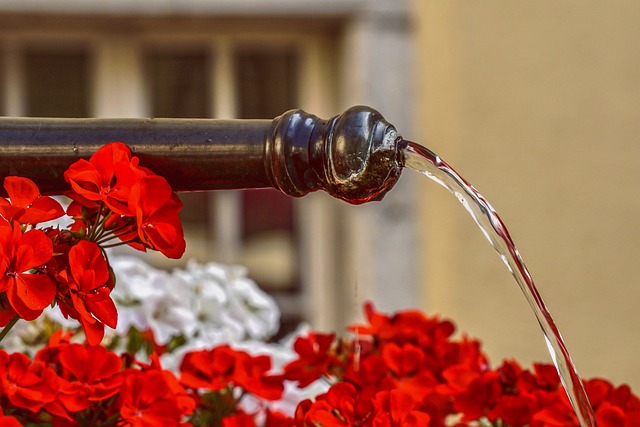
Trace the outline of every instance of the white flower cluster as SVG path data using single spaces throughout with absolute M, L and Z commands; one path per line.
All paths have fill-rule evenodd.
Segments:
M 185 352 L 212 347 L 224 343 L 236 343 L 247 340 L 267 340 L 278 331 L 280 314 L 275 302 L 250 279 L 246 275 L 246 268 L 212 263 L 200 264 L 190 260 L 185 269 L 179 269 L 169 272 L 156 269 L 136 257 L 113 257 L 110 261 L 117 278 L 117 283 L 112 295 L 118 309 L 119 316 L 116 334 L 124 337 L 132 326 L 141 331 L 151 329 L 158 344 L 165 345 L 175 336 L 183 337 L 187 342 L 175 352 L 163 356 L 163 364 L 169 368 L 179 362 Z
M 186 338 L 202 338 L 208 341 L 209 346 L 221 343 L 249 339 L 264 340 L 270 338 L 278 330 L 280 315 L 275 302 L 250 279 L 246 275 L 246 268 L 212 263 L 202 264 L 190 261 L 185 269 L 177 269 L 170 273 L 156 269 L 135 257 L 115 257 L 110 260 L 118 281 L 112 296 L 119 310 L 118 331 L 125 333 L 132 325 L 140 330 L 152 328 L 159 344 L 166 344 L 173 336 L 180 335 Z

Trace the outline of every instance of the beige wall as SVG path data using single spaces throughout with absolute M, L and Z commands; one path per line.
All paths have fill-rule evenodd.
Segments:
M 425 124 L 414 136 L 444 158 L 479 189 L 505 221 L 562 332 L 580 373 L 585 377 L 604 376 L 617 383 L 627 382 L 640 392 L 640 280 L 637 275 L 640 264 L 640 67 L 640 3 L 629 1 L 489 1 L 415 0 L 419 94 L 416 122 Z M 419 190 L 424 194 L 421 207 L 422 227 L 424 294 L 426 308 L 456 320 L 462 330 L 482 339 L 495 365 L 503 358 L 516 358 L 526 363 L 550 360 L 535 320 L 512 278 L 461 206 L 441 188 L 425 179 Z

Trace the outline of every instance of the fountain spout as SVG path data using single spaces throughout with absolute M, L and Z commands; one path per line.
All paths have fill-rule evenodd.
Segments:
M 376 111 L 368 107 L 358 106 L 349 109 L 340 115 L 324 120 L 300 110 L 291 110 L 271 120 L 163 119 L 69 119 L 47 118 L 0 118 L 0 179 L 13 174 L 33 179 L 44 194 L 59 194 L 68 189 L 62 175 L 68 166 L 80 158 L 87 158 L 103 144 L 113 141 L 125 142 L 145 166 L 164 176 L 176 191 L 194 191 L 273 187 L 290 196 L 299 197 L 317 190 L 323 190 L 335 197 L 357 204 L 380 199 L 395 185 L 402 169 L 401 140 L 395 128 Z

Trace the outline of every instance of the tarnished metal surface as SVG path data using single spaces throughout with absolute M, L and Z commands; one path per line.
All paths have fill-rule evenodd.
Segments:
M 52 119 L 30 118 L 0 118 L 0 178 L 9 175 L 25 176 L 35 181 L 43 193 L 51 194 L 60 193 L 68 188 L 63 178 L 63 173 L 70 164 L 80 158 L 87 158 L 103 144 L 113 141 L 123 142 L 132 149 L 133 154 L 139 157 L 142 165 L 165 177 L 176 191 L 189 191 L 221 189 L 270 187 L 271 183 L 265 175 L 263 163 L 263 149 L 265 137 L 272 120 L 235 120 L 181 119 Z
M 300 110 L 291 110 L 272 120 L 156 119 L 84 119 L 0 118 L 0 179 L 10 175 L 28 177 L 36 183 L 43 194 L 61 194 L 69 188 L 63 176 L 65 170 L 79 158 L 87 158 L 106 142 L 119 141 L 129 146 L 142 165 L 165 177 L 175 191 L 194 191 L 273 187 L 294 198 L 321 189 L 336 197 L 355 204 L 381 199 L 397 180 L 401 171 L 399 148 L 400 139 L 395 130 L 378 112 L 367 107 L 353 107 L 343 114 L 324 120 Z

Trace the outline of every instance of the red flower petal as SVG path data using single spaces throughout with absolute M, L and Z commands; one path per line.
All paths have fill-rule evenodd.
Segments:
M 109 279 L 108 266 L 97 244 L 82 239 L 78 244 L 71 248 L 69 252 L 69 264 L 72 276 L 76 281 L 83 292 L 90 292 L 99 287 L 104 285 Z M 84 274 L 88 271 L 93 272 L 89 275 Z
M 64 215 L 64 210 L 58 202 L 50 197 L 46 196 L 41 196 L 36 199 L 32 203 L 22 216 L 20 216 L 19 221 L 24 224 L 35 224 L 57 219 Z
M 172 191 L 170 186 L 166 180 L 162 177 L 157 175 L 152 175 L 141 179 L 136 189 L 137 192 L 135 201 L 138 205 L 137 207 L 141 210 L 144 216 L 151 216 L 166 204 L 172 196 Z
M 105 287 L 98 289 L 98 293 L 89 294 L 85 302 L 90 312 L 100 321 L 111 328 L 115 328 L 117 324 L 118 315 L 116 306 L 110 296 L 110 290 Z
M 83 328 L 88 344 L 92 346 L 95 346 L 100 344 L 104 336 L 104 324 L 89 316 L 81 316 L 78 320 Z
M 10 199 L 13 206 L 26 208 L 38 197 L 40 193 L 35 183 L 28 178 L 12 176 L 7 176 L 4 180 L 4 187 Z
M 53 252 L 53 246 L 52 242 L 43 231 L 34 229 L 22 235 L 16 243 L 15 264 L 16 272 L 20 273 L 47 263 L 51 259 Z
M 29 309 L 41 311 L 52 302 L 56 292 L 56 285 L 50 277 L 42 274 L 21 274 L 16 279 L 15 286 L 6 292 L 11 304 L 15 304 L 15 298 L 19 298 Z

